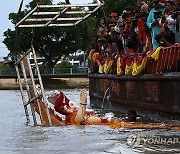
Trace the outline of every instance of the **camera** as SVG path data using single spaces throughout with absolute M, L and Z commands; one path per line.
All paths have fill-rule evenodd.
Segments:
M 159 11 L 157 12 L 153 12 L 154 14 L 154 19 L 156 19 L 161 18 L 162 14 L 163 13 Z
M 165 37 L 162 36 L 162 34 L 157 34 L 155 37 L 156 42 L 157 41 L 159 45 L 163 45 L 164 43 L 165 42 L 161 40 Z
M 164 37 L 160 34 L 157 34 L 155 37 L 156 41 L 158 41 L 162 38 Z

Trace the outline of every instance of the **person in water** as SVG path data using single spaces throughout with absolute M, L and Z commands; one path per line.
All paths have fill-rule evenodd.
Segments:
M 135 122 L 136 120 L 137 114 L 135 110 L 129 110 L 126 117 L 125 117 L 124 121 L 129 122 Z

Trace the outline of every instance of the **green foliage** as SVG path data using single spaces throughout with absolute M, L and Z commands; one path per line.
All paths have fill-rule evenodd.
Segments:
M 0 71 L 8 71 L 10 69 L 9 66 L 9 65 L 0 64 Z
M 124 9 L 128 6 L 130 6 L 134 8 L 136 8 L 136 5 L 135 5 L 137 1 L 138 0 L 104 0 L 105 3 L 104 8 L 105 11 L 108 16 L 109 14 L 110 16 L 111 12 L 115 12 L 119 14 L 120 15 Z
M 55 65 L 55 68 L 73 68 L 74 67 L 69 61 L 65 60 L 64 60 L 60 63 Z
M 67 74 L 65 73 L 71 73 L 72 70 L 75 74 L 76 68 L 76 67 L 72 65 L 69 61 L 65 60 L 64 59 L 61 63 L 57 64 L 56 64 L 54 68 L 56 68 L 56 72 L 61 74 L 63 73 Z

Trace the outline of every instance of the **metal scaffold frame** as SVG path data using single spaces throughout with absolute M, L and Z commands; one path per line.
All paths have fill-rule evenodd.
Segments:
M 14 26 L 17 28 L 28 28 L 47 27 L 66 27 L 75 26 L 80 23 L 84 20 L 86 19 L 103 6 L 103 3 L 99 2 L 101 3 L 87 4 L 73 4 L 53 5 L 41 5 L 39 4 L 32 10 Z
M 49 126 L 52 126 L 52 124 L 49 111 L 48 106 L 47 100 L 45 96 L 44 89 L 41 76 L 36 57 L 35 51 L 33 46 L 31 46 L 31 48 L 23 55 L 20 58 L 15 64 L 15 66 L 17 74 L 19 84 L 22 98 L 24 108 L 27 121 L 28 124 L 30 121 L 28 110 L 27 106 L 30 105 L 31 110 L 34 124 L 36 127 L 37 123 L 35 112 L 34 103 L 37 102 L 39 113 L 42 125 L 43 125 L 43 121 L 41 108 L 40 105 L 40 101 L 43 102 L 46 108 L 47 117 Z M 34 66 L 37 73 L 37 77 L 39 88 L 37 91 L 35 80 L 30 62 L 29 58 L 30 54 L 31 51 L 34 59 Z M 25 85 L 25 89 L 23 89 L 23 81 L 21 78 L 21 72 L 23 77 Z M 28 98 L 28 101 L 26 101 L 26 96 L 25 98 L 24 90 L 26 90 Z

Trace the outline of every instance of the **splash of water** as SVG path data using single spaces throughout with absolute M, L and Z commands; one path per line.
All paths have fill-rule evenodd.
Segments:
M 105 92 L 104 94 L 103 101 L 101 107 L 101 109 L 104 109 L 105 100 L 107 100 L 108 103 L 109 101 L 109 109 L 111 109 L 110 95 L 110 93 L 111 87 L 108 87 Z

